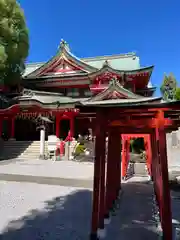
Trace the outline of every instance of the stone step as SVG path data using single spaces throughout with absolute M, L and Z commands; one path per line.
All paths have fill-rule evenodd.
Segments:
M 3 150 L 2 150 L 0 155 L 0 159 L 21 158 L 26 159 L 32 159 L 39 158 L 40 146 L 40 141 L 20 141 L 11 140 L 7 141 L 4 141 L 3 144 Z M 45 145 L 45 154 L 49 153 L 48 152 L 48 143 L 46 140 Z
M 5 145 L 2 147 L 10 149 L 11 148 L 26 148 L 30 146 L 28 145 Z
M 38 159 L 39 158 L 39 154 L 35 155 L 30 156 L 32 155 L 28 156 L 30 155 L 18 156 L 17 159 L 26 159 L 24 160 L 29 159 Z
M 29 148 L 24 151 L 24 152 L 28 152 L 31 151 L 29 152 L 34 151 L 39 151 L 40 150 L 40 146 L 39 148 Z M 46 147 L 45 150 L 48 150 Z
M 29 148 L 31 149 L 27 149 L 21 152 L 28 153 L 35 152 L 39 152 L 40 150 L 40 148 L 35 149 Z M 47 149 L 44 150 L 47 151 Z
M 39 151 L 40 149 L 40 147 L 36 148 L 31 147 L 27 148 L 24 152 L 35 151 Z M 45 150 L 47 150 L 49 149 L 45 147 Z
M 7 152 L 2 152 L 4 153 L 0 155 L 5 156 L 11 155 L 9 156 L 13 155 L 17 155 L 17 156 L 22 154 L 22 152 L 16 151 L 10 152 L 12 153 L 5 151 Z
M 28 149 L 27 147 L 24 151 L 24 152 L 35 151 L 39 151 L 40 149 L 40 147 L 36 148 L 30 147 Z M 46 150 L 47 150 L 46 146 L 45 149 Z
M 3 146 L 40 146 L 40 144 L 3 144 Z M 48 144 L 45 144 L 45 146 L 48 146 Z
M 25 158 L 29 159 L 33 158 L 33 159 L 38 157 L 39 156 L 40 142 L 41 141 L 34 141 L 36 142 L 30 141 L 20 141 L 11 140 L 3 142 L 3 149 L 2 149 L 0 158 L 3 159 L 19 158 Z M 47 144 L 47 143 L 45 143 L 45 150 L 46 152 Z
M 28 147 L 32 145 L 26 145 L 20 144 L 22 145 L 2 145 L 7 148 L 14 147 Z
M 7 147 L 4 147 L 3 150 L 12 151 L 17 151 L 15 150 L 24 151 L 28 148 L 26 147 L 11 147 L 13 148 L 9 147 L 11 148 Z
M 28 151 L 24 151 L 20 153 L 24 154 L 35 154 L 40 152 L 40 150 L 36 151 L 30 150 Z

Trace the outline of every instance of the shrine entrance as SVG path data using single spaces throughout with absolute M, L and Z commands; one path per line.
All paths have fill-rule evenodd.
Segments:
M 40 137 L 39 131 L 37 131 L 36 127 L 36 123 L 30 119 L 23 119 L 17 118 L 19 119 L 15 119 L 15 131 L 14 136 L 17 141 L 39 141 Z
M 151 145 L 151 141 L 150 134 L 141 134 L 135 133 L 133 134 L 122 134 L 122 172 L 121 170 L 122 178 L 122 179 L 126 180 L 127 176 L 128 165 L 130 160 L 130 145 L 131 139 L 133 139 L 137 138 L 141 139 L 144 144 L 144 150 L 142 153 L 142 157 L 147 168 L 147 173 L 149 176 L 149 178 L 152 178 L 152 160 Z
M 60 127 L 61 131 L 60 132 L 60 139 L 63 139 L 64 140 L 68 135 L 69 130 L 70 132 L 70 120 L 68 119 L 61 119 L 60 123 Z
M 79 134 L 83 136 L 85 136 L 89 134 L 89 128 L 93 127 L 92 126 L 92 125 L 89 118 L 76 118 L 75 121 L 75 136 L 77 139 Z
M 11 135 L 11 120 L 7 118 L 8 119 L 4 119 L 1 124 L 2 124 L 2 130 L 1 135 L 3 135 L 7 137 L 7 139 L 9 139 Z

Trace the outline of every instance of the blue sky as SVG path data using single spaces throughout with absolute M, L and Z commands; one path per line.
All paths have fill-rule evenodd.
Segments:
M 180 80 L 180 0 L 153 0 L 149 1 L 137 0 L 95 0 L 63 0 L 18 0 L 24 10 L 30 34 L 30 54 L 28 60 L 30 62 L 38 62 L 47 60 L 54 55 L 61 39 L 62 38 L 68 42 L 73 53 L 79 57 L 87 57 L 101 55 L 124 53 L 135 51 L 140 58 L 142 66 L 155 65 L 154 72 L 152 76 L 152 83 L 158 87 L 162 83 L 163 74 L 173 72 L 177 79 Z M 159 96 L 159 91 L 156 92 Z

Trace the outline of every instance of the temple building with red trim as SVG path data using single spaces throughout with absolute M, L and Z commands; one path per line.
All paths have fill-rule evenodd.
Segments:
M 39 140 L 39 133 L 37 133 L 34 120 L 39 115 L 46 116 L 52 120 L 54 124 L 49 124 L 47 135 L 56 133 L 56 137 L 65 138 L 70 129 L 71 135 L 76 137 L 79 134 L 86 134 L 88 128 L 94 128 L 93 124 L 94 114 L 88 106 L 92 103 L 108 103 L 109 100 L 114 101 L 119 101 L 123 104 L 132 102 L 137 103 L 161 100 L 152 97 L 155 90 L 151 83 L 150 78 L 153 70 L 153 66 L 141 67 L 139 57 L 132 53 L 108 56 L 86 58 L 80 59 L 72 54 L 67 43 L 63 39 L 55 56 L 45 63 L 39 63 L 27 64 L 23 77 L 21 93 L 10 99 L 2 95 L 1 100 L 2 103 L 0 129 L 1 133 L 5 128 L 9 137 L 18 140 Z
M 115 211 L 117 201 L 121 195 L 121 177 L 126 177 L 127 167 L 129 159 L 128 155 L 131 137 L 144 137 L 146 153 L 146 161 L 149 175 L 153 181 L 154 192 L 158 209 L 159 218 L 161 223 L 163 239 L 168 240 L 173 240 L 173 234 L 171 202 L 168 178 L 167 150 L 166 145 L 166 133 L 172 132 L 180 127 L 180 101 L 162 102 L 160 97 L 153 97 L 154 89 L 149 81 L 153 70 L 153 66 L 140 68 L 140 62 L 138 57 L 131 53 L 122 55 L 106 56 L 93 58 L 79 59 L 71 53 L 66 42 L 62 41 L 56 55 L 50 59 L 47 63 L 33 64 L 27 65 L 23 78 L 21 89 L 18 93 L 10 97 L 6 94 L 0 93 L 0 135 L 5 132 L 10 138 L 23 141 L 32 140 L 30 141 L 39 140 L 39 131 L 37 131 L 37 118 L 46 119 L 42 117 L 47 115 L 49 122 L 46 129 L 41 129 L 41 135 L 40 156 L 44 157 L 44 134 L 49 135 L 55 135 L 59 138 L 66 138 L 69 132 L 71 137 L 75 137 L 79 134 L 86 134 L 89 128 L 95 137 L 95 149 L 93 191 L 92 216 L 90 240 L 97 240 L 99 236 L 100 230 L 105 230 L 105 225 L 110 219 L 111 213 Z M 106 148 L 106 138 L 108 135 L 108 145 Z

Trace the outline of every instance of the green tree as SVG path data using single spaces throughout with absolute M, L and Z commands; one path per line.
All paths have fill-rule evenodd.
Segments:
M 180 100 L 180 90 L 179 86 L 176 90 L 175 97 L 176 100 Z
M 25 68 L 25 61 L 28 55 L 29 47 L 29 37 L 28 30 L 26 26 L 25 17 L 23 11 L 18 3 L 14 0 L 0 0 L 0 80 L 1 84 L 8 86 L 14 86 L 19 84 L 21 80 L 21 76 Z
M 169 76 L 165 75 L 163 81 L 163 82 L 160 89 L 164 100 L 166 101 L 170 101 L 175 100 L 176 93 L 177 83 L 177 82 L 173 74 L 171 73 Z

